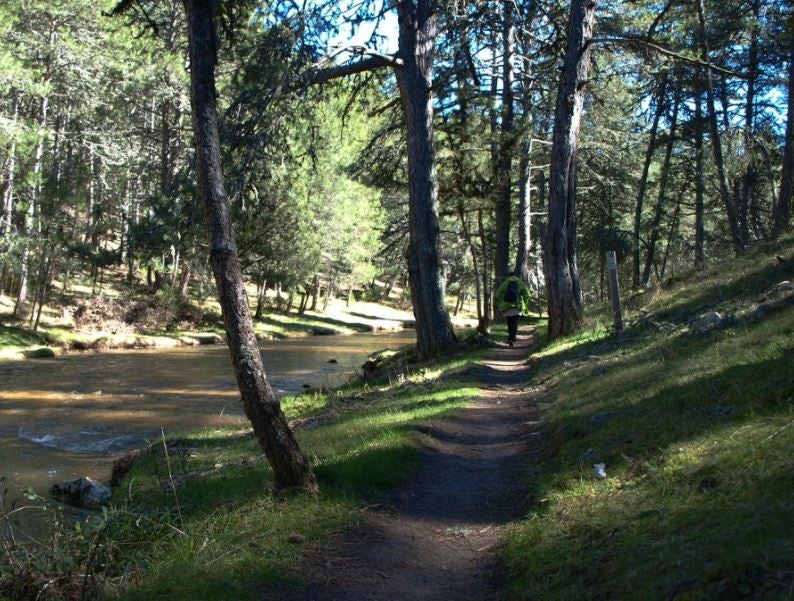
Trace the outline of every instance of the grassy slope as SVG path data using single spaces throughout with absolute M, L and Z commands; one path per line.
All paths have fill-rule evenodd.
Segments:
M 536 508 L 514 529 L 504 554 L 512 572 L 511 597 L 518 599 L 679 599 L 791 599 L 794 589 L 794 464 L 794 303 L 788 303 L 756 320 L 742 320 L 779 281 L 794 280 L 794 238 L 779 246 L 762 248 L 740 259 L 731 259 L 643 301 L 654 315 L 636 325 L 620 346 L 593 322 L 579 335 L 547 345 L 536 353 L 537 382 L 543 385 L 548 450 L 530 485 Z M 698 333 L 684 326 L 689 319 L 710 310 L 741 318 L 729 327 Z M 593 464 L 606 463 L 607 479 L 595 480 Z M 660 327 L 643 326 L 653 321 Z
M 182 599 L 231 600 L 257 598 L 257 585 L 284 577 L 284 569 L 298 561 L 302 554 L 335 530 L 356 523 L 363 506 L 381 492 L 395 486 L 409 474 L 417 457 L 412 425 L 461 406 L 478 394 L 469 382 L 438 380 L 441 374 L 461 366 L 480 354 L 475 350 L 382 387 L 354 386 L 326 394 L 304 395 L 283 402 L 288 417 L 304 421 L 297 433 L 301 446 L 309 456 L 323 485 L 318 499 L 302 494 L 277 495 L 272 491 L 272 476 L 253 440 L 235 432 L 218 430 L 187 434 L 181 439 L 188 451 L 171 450 L 169 464 L 178 480 L 183 473 L 210 472 L 199 478 L 188 478 L 174 490 L 168 488 L 168 466 L 160 444 L 157 457 L 146 456 L 116 491 L 116 504 L 102 550 L 104 558 L 111 559 L 122 599 Z

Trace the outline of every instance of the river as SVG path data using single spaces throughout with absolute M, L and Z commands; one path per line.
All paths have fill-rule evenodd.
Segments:
M 0 476 L 6 476 L 13 495 L 29 487 L 43 495 L 53 483 L 84 475 L 106 481 L 114 458 L 160 434 L 210 427 L 241 425 L 244 420 L 229 354 L 225 346 L 206 346 L 168 350 L 107 352 L 63 355 L 53 359 L 0 363 Z M 280 394 L 295 394 L 304 390 L 304 385 L 328 387 L 344 382 L 376 350 L 401 346 L 415 341 L 414 331 L 358 334 L 347 336 L 324 336 L 268 342 L 259 345 L 271 383 Z

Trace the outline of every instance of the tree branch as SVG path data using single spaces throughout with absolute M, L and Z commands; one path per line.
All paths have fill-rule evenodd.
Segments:
M 367 57 L 354 62 L 331 67 L 319 68 L 310 69 L 302 79 L 302 83 L 306 86 L 315 85 L 339 78 L 355 74 L 374 70 L 386 67 L 399 67 L 403 64 L 402 60 L 394 56 L 382 54 L 373 51 L 365 50 L 359 54 L 366 54 Z
M 588 43 L 623 44 L 629 46 L 642 46 L 659 53 L 684 62 L 701 67 L 704 67 L 721 74 L 742 79 L 746 79 L 747 75 L 736 72 L 703 60 L 698 58 L 694 58 L 684 55 L 673 50 L 641 38 L 633 37 L 624 37 L 616 36 L 614 37 L 591 38 Z

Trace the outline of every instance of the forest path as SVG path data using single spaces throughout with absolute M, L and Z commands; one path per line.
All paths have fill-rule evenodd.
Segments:
M 464 409 L 420 425 L 422 447 L 420 468 L 407 483 L 388 495 L 380 505 L 366 512 L 359 526 L 332 537 L 321 551 L 306 558 L 298 568 L 303 586 L 280 585 L 263 590 L 262 601 L 417 601 L 421 600 L 474 601 L 498 599 L 499 569 L 496 554 L 505 524 L 522 516 L 525 505 L 525 469 L 539 443 L 540 418 L 536 404 L 526 387 L 530 376 L 525 360 L 531 334 L 529 330 L 521 332 L 516 346 L 495 348 L 486 359 L 469 368 L 462 376 L 479 381 L 480 397 Z

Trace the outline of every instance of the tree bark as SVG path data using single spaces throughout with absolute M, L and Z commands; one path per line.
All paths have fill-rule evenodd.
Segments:
M 228 343 L 245 412 L 252 424 L 255 435 L 273 470 L 277 482 L 281 485 L 303 487 L 315 492 L 317 483 L 308 461 L 301 451 L 287 423 L 279 402 L 266 378 L 254 331 L 230 220 L 228 201 L 223 180 L 217 121 L 215 70 L 217 48 L 214 7 L 218 4 L 212 0 L 183 0 L 188 20 L 192 116 L 197 158 L 196 166 L 200 193 L 203 199 L 206 219 L 210 235 L 210 256 L 223 314 Z
M 677 226 L 683 194 L 683 188 L 679 193 L 677 199 L 676 204 L 672 218 L 661 265 L 658 276 L 660 282 L 664 280 L 669 254 Z
M 30 238 L 36 229 L 34 221 L 38 210 L 37 206 L 42 188 L 40 178 L 42 169 L 45 137 L 49 104 L 49 96 L 45 95 L 41 101 L 38 125 L 37 142 L 33 170 L 34 181 L 33 182 L 27 210 L 25 214 L 23 233 Z M 32 266 L 31 240 L 29 238 L 24 248 L 21 264 L 20 283 L 13 315 L 20 318 L 24 317 L 24 313 L 28 290 L 28 282 Z M 50 33 L 50 44 L 54 36 L 54 32 Z M 49 64 L 46 72 L 49 76 Z
M 413 308 L 416 322 L 417 346 L 420 356 L 428 357 L 455 343 L 456 339 L 446 307 L 441 279 L 440 232 L 433 138 L 432 75 L 433 53 L 436 34 L 436 19 L 431 0 L 406 0 L 398 3 L 399 45 L 402 66 L 395 71 L 406 118 L 409 191 L 409 224 L 408 267 Z
M 544 253 L 544 270 L 548 295 L 548 335 L 552 338 L 567 334 L 580 327 L 583 317 L 582 292 L 579 284 L 576 251 L 576 158 L 578 139 L 584 100 L 584 90 L 590 65 L 590 40 L 592 36 L 596 4 L 594 0 L 572 0 L 568 25 L 564 69 L 558 87 L 551 159 L 549 208 Z
M 519 203 L 517 221 L 518 219 L 518 236 L 515 269 L 523 281 L 529 282 L 529 267 L 528 263 L 532 242 L 531 229 L 532 225 L 531 218 L 531 170 L 532 136 L 530 131 L 522 144 L 521 155 L 519 161 Z
M 475 245 L 469 228 L 466 221 L 466 214 L 463 206 L 463 202 L 459 202 L 458 209 L 459 216 L 461 220 L 462 230 L 471 255 L 475 280 L 476 302 L 476 310 L 478 322 L 478 331 L 483 334 L 487 332 L 480 329 L 485 322 L 483 315 L 482 293 L 481 284 L 481 275 L 478 257 Z
M 659 186 L 658 195 L 653 218 L 641 283 L 644 288 L 648 285 L 652 268 L 655 261 L 656 244 L 659 238 L 659 230 L 663 213 L 665 196 L 674 144 L 680 100 L 678 86 L 674 92 L 675 96 L 667 141 Z
M 649 171 L 655 149 L 659 122 L 664 109 L 664 102 L 667 86 L 666 77 L 659 84 L 656 109 L 649 136 L 649 140 L 644 161 L 635 208 L 633 239 L 633 284 L 636 289 L 640 286 L 640 247 L 642 215 Z
M 787 115 L 783 161 L 780 186 L 777 201 L 773 211 L 774 215 L 773 234 L 776 237 L 789 227 L 792 197 L 794 190 L 794 17 L 788 33 L 790 37 L 789 43 L 790 47 L 788 78 L 788 90 Z
M 715 104 L 714 84 L 711 69 L 705 68 L 705 74 L 707 101 L 707 110 L 711 134 L 712 148 L 717 175 L 720 196 L 725 208 L 734 248 L 738 253 L 746 250 L 746 241 L 743 236 L 740 228 L 738 211 L 735 200 L 730 189 L 724 164 L 724 159 Z M 701 60 L 705 63 L 709 63 L 709 50 L 706 26 L 704 0 L 697 0 L 697 6 L 701 54 Z
M 496 169 L 496 184 L 495 215 L 496 243 L 494 256 L 495 278 L 497 287 L 507 276 L 509 265 L 511 218 L 511 173 L 513 154 L 514 93 L 513 88 L 514 77 L 513 66 L 513 58 L 515 50 L 515 35 L 513 13 L 513 0 L 502 0 L 502 80 L 500 133 Z
M 744 124 L 744 150 L 747 157 L 747 164 L 741 182 L 739 197 L 739 210 L 741 230 L 745 240 L 749 240 L 750 230 L 750 217 L 751 207 L 757 207 L 754 197 L 758 176 L 758 169 L 754 127 L 756 86 L 758 71 L 758 34 L 759 0 L 753 0 L 752 7 L 753 22 L 750 28 L 750 44 L 748 50 L 747 84 L 745 97 Z
M 489 331 L 492 315 L 491 276 L 491 263 L 489 259 L 489 243 L 483 217 L 483 209 L 478 209 L 477 214 L 478 232 L 480 240 L 482 263 L 482 285 L 483 305 L 482 318 L 478 323 L 478 330 L 484 334 Z
M 695 94 L 695 119 L 696 123 L 695 134 L 696 185 L 695 190 L 695 269 L 703 269 L 705 265 L 704 241 L 705 237 L 704 218 L 704 198 L 705 186 L 703 169 L 704 165 L 703 140 L 704 135 L 701 91 L 697 90 Z
M 4 236 L 11 226 L 13 215 L 13 204 L 15 188 L 14 188 L 16 168 L 16 150 L 17 128 L 19 109 L 19 98 L 14 94 L 13 107 L 12 137 L 8 153 L 8 158 L 5 167 L 5 175 L 2 192 L 2 217 L 0 217 L 0 237 Z

